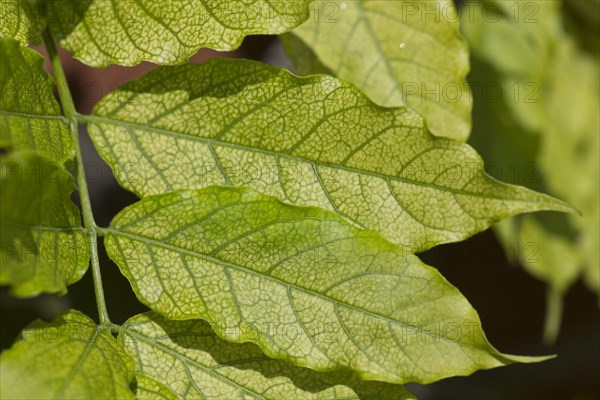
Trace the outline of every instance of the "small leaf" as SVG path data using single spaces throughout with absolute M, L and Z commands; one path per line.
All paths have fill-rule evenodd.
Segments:
M 38 38 L 46 25 L 46 21 L 43 11 L 43 6 L 40 1 L 32 0 L 3 0 L 0 4 L 0 38 L 9 38 L 18 40 L 22 46 L 26 46 L 34 40 Z M 1 60 L 5 56 L 2 55 Z
M 0 38 L 0 86 L 1 90 L 0 103 L 0 148 L 27 149 L 34 150 L 60 162 L 73 158 L 74 154 L 74 147 L 71 139 L 66 120 L 62 115 L 60 107 L 53 94 L 53 82 L 49 75 L 44 72 L 42 55 L 33 50 L 22 47 L 14 40 Z
M 111 93 L 96 106 L 93 117 L 88 117 L 90 134 L 98 151 L 112 168 L 120 183 L 140 196 L 169 192 L 174 190 L 202 188 L 213 184 L 248 186 L 292 204 L 316 206 L 335 211 L 357 226 L 379 231 L 387 238 L 413 251 L 425 250 L 437 244 L 462 240 L 490 226 L 494 221 L 523 212 L 542 210 L 570 211 L 571 207 L 553 198 L 493 180 L 484 173 L 481 159 L 471 147 L 457 142 L 432 136 L 419 115 L 407 108 L 384 109 L 374 104 L 352 85 L 329 76 L 296 77 L 284 70 L 251 61 L 221 59 L 202 64 L 159 69 Z
M 436 271 L 402 248 L 386 241 L 373 231 L 362 231 L 346 223 L 336 214 L 319 209 L 290 206 L 248 189 L 213 187 L 197 191 L 183 191 L 148 197 L 118 213 L 104 239 L 108 253 L 131 283 L 140 301 L 162 315 L 177 320 L 202 318 L 209 321 L 219 336 L 231 341 L 256 343 L 270 356 L 321 371 L 352 368 L 361 378 L 395 383 L 416 382 L 425 383 L 455 375 L 467 375 L 477 370 L 505 365 L 512 362 L 537 360 L 500 355 L 485 339 L 477 314 L 463 296 Z
M 59 164 L 50 161 L 38 154 L 24 151 L 10 153 L 0 159 L 0 180 L 2 188 L 0 192 L 0 230 L 2 240 L 0 254 L 0 284 L 8 284 L 12 286 L 12 294 L 21 297 L 35 296 L 41 293 L 66 293 L 67 286 L 81 279 L 87 269 L 90 257 L 89 245 L 86 234 L 81 226 L 80 212 L 77 207 L 69 198 L 75 187 L 72 176 Z
M 315 2 L 311 7 L 311 15 L 304 24 L 283 36 L 283 42 L 299 73 L 304 75 L 324 72 L 320 64 L 339 77 L 355 83 L 376 103 L 388 107 L 406 105 L 423 115 L 429 127 L 434 134 L 465 141 L 470 132 L 471 95 L 465 79 L 469 69 L 469 57 L 466 43 L 458 31 L 458 17 L 452 0 L 428 1 L 397 0 L 391 1 L 344 1 Z
M 49 21 L 52 31 L 59 37 L 61 46 L 74 53 L 74 57 L 91 66 L 104 67 L 113 64 L 132 66 L 145 60 L 164 65 L 183 64 L 202 47 L 223 51 L 233 50 L 239 47 L 245 36 L 256 34 L 276 34 L 284 32 L 298 25 L 308 17 L 307 0 L 282 1 L 278 0 L 256 0 L 243 2 L 226 0 L 90 0 L 75 2 L 68 0 L 58 0 L 49 3 Z
M 77 311 L 72 310 L 58 316 L 52 323 L 36 321 L 23 331 L 17 342 L 0 356 L 0 391 L 2 399 L 131 399 L 135 396 L 128 387 L 134 378 L 133 371 L 134 366 L 133 361 L 122 351 L 110 332 L 98 326 L 88 317 Z
M 347 372 L 333 373 L 317 373 L 311 370 L 294 366 L 284 361 L 272 359 L 264 355 L 256 345 L 250 343 L 240 344 L 229 343 L 217 337 L 208 323 L 200 320 L 184 321 L 171 321 L 154 313 L 147 313 L 133 317 L 123 325 L 119 339 L 126 352 L 137 361 L 137 371 L 143 371 L 143 376 L 138 375 L 138 399 L 179 399 L 196 398 L 233 400 L 238 399 L 308 400 L 313 399 L 366 399 L 395 400 L 415 398 L 401 386 L 377 382 L 362 382 Z

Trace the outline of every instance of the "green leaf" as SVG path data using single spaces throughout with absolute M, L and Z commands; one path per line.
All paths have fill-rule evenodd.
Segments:
M 161 383 L 141 373 L 136 373 L 136 398 L 139 400 L 178 400 L 179 398 L 167 387 Z M 160 378 L 164 379 L 164 371 L 161 371 Z M 138 365 L 140 365 L 140 359 L 137 359 Z M 126 352 L 127 348 L 125 348 Z M 185 374 L 181 376 L 185 376 Z
M 515 221 L 506 221 L 507 224 L 512 222 L 513 227 L 510 233 L 502 235 L 506 249 L 514 254 L 515 260 L 519 262 L 534 276 L 549 283 L 554 290 L 562 294 L 573 284 L 580 274 L 582 255 L 577 251 L 577 247 L 574 241 L 568 240 L 573 230 L 565 219 L 553 218 L 540 218 L 536 216 L 525 216 Z
M 560 3 L 552 1 L 508 2 L 483 1 L 473 4 L 476 10 L 487 9 L 495 10 L 501 14 L 496 18 L 488 19 L 484 13 L 472 11 L 466 14 L 461 27 L 478 62 L 484 61 L 494 66 L 500 73 L 495 84 L 501 94 L 498 98 L 483 100 L 489 102 L 502 98 L 504 103 L 523 128 L 530 130 L 543 129 L 543 125 L 547 123 L 544 113 L 544 102 L 540 100 L 540 84 L 550 69 L 553 43 L 552 37 L 561 25 L 557 14 Z M 474 95 L 481 95 L 484 91 L 483 82 L 471 80 L 472 86 L 478 85 Z
M 35 51 L 21 46 L 14 40 L 0 38 L 0 87 L 2 91 L 0 98 L 0 148 L 31 149 L 50 157 L 55 160 L 63 162 L 74 157 L 74 149 L 66 120 L 61 114 L 61 109 L 53 94 L 53 82 L 49 75 L 43 71 L 43 57 Z
M 579 50 L 571 39 L 560 40 L 555 46 L 550 76 L 541 83 L 547 91 L 543 93 L 542 103 L 545 107 L 546 124 L 543 128 L 543 142 L 537 159 L 549 191 L 567 199 L 581 209 L 583 217 L 574 217 L 569 218 L 571 224 L 579 234 L 570 237 L 575 237 L 575 251 L 581 255 L 580 265 L 590 287 L 600 294 L 600 249 L 598 245 L 600 236 L 600 112 L 600 61 L 597 56 L 592 56 Z M 567 108 L 564 103 L 566 98 L 571 99 Z
M 480 16 L 462 25 L 476 57 L 473 74 L 470 79 L 482 85 L 484 78 L 495 74 L 502 85 L 502 101 L 495 103 L 475 95 L 474 126 L 472 142 L 507 180 L 559 195 L 578 207 L 584 216 L 563 216 L 558 219 L 548 216 L 523 216 L 519 222 L 507 222 L 498 232 L 511 253 L 516 239 L 522 245 L 536 245 L 540 253 L 535 257 L 520 257 L 519 261 L 535 276 L 548 282 L 552 291 L 563 294 L 582 273 L 595 290 L 600 289 L 600 256 L 597 244 L 600 236 L 600 118 L 600 100 L 599 89 L 600 64 L 596 56 L 588 54 L 562 27 L 559 3 L 541 1 L 520 3 L 519 8 L 506 9 L 507 3 L 492 2 L 507 17 L 493 23 Z M 515 12 L 524 17 L 534 10 L 537 23 L 529 23 L 523 18 L 515 18 Z
M 129 387 L 134 378 L 132 371 L 134 367 L 133 361 L 123 352 L 109 331 L 96 325 L 90 318 L 77 311 L 72 310 L 58 316 L 52 323 L 36 321 L 23 331 L 17 342 L 0 356 L 0 391 L 2 399 L 131 399 L 135 396 Z
M 379 231 L 387 238 L 413 251 L 425 250 L 437 244 L 461 240 L 487 228 L 494 221 L 523 212 L 547 209 L 565 211 L 572 210 L 569 206 L 550 197 L 495 181 L 483 172 L 481 159 L 471 147 L 457 142 L 432 136 L 419 115 L 407 108 L 386 109 L 375 105 L 351 84 L 328 76 L 299 78 L 282 69 L 250 61 L 221 59 L 202 64 L 159 69 L 111 93 L 96 106 L 93 116 L 88 118 L 90 134 L 98 151 L 112 168 L 121 185 L 141 196 L 183 189 L 202 188 L 213 184 L 245 185 L 293 204 L 316 206 L 336 211 L 355 225 Z
M 324 72 L 320 64 L 340 77 L 354 82 L 375 102 L 384 106 L 396 106 L 407 105 L 423 115 L 433 134 L 465 141 L 470 132 L 471 95 L 466 80 L 469 64 L 467 44 L 458 32 L 458 17 L 452 0 L 431 1 L 427 0 L 411 1 L 398 0 L 390 1 L 345 1 L 315 2 L 311 7 L 311 17 L 302 25 L 283 37 L 284 44 L 299 73 L 304 75 Z
M 31 42 L 39 37 L 46 25 L 46 21 L 41 2 L 34 0 L 3 0 L 0 4 L 0 38 L 10 38 L 15 39 L 21 43 L 21 45 L 26 46 Z
M 387 242 L 377 232 L 360 230 L 348 224 L 335 214 L 321 209 L 286 205 L 275 198 L 242 188 L 212 187 L 197 191 L 182 191 L 148 197 L 122 211 L 113 220 L 105 238 L 108 253 L 131 283 L 140 301 L 162 315 L 176 320 L 201 318 L 209 321 L 219 336 L 233 342 L 255 342 L 270 356 L 321 371 L 352 368 L 361 378 L 395 383 L 416 382 L 426 383 L 454 375 L 467 375 L 477 370 L 501 366 L 517 361 L 537 361 L 531 358 L 500 355 L 485 339 L 477 314 L 464 297 L 437 272 L 401 247 Z
M 60 0 L 49 3 L 49 21 L 52 31 L 59 37 L 61 46 L 72 52 L 74 57 L 91 66 L 102 67 L 112 64 L 131 66 L 145 60 L 164 65 L 183 64 L 202 47 L 223 51 L 233 50 L 239 47 L 245 36 L 256 34 L 276 34 L 284 32 L 298 25 L 308 17 L 307 0 L 280 1 L 276 0 L 256 0 L 243 2 L 226 0 L 90 0 L 75 2 L 68 0 Z
M 69 197 L 75 188 L 72 176 L 59 164 L 55 163 L 36 153 L 23 151 L 14 152 L 0 158 L 0 180 L 2 188 L 0 192 L 0 229 L 2 241 L 0 252 L 0 284 L 8 284 L 12 286 L 12 294 L 21 297 L 35 296 L 41 292 L 66 294 L 66 286 L 78 281 L 84 274 L 88 266 L 90 255 L 87 237 L 81 225 L 79 210 Z
M 138 375 L 138 399 L 184 399 L 189 398 L 222 399 L 286 399 L 290 400 L 329 399 L 404 399 L 415 398 L 402 387 L 379 382 L 362 382 L 347 372 L 327 373 L 317 373 L 311 370 L 294 366 L 284 361 L 268 358 L 254 343 L 233 344 L 220 339 L 207 322 L 199 320 L 185 321 L 171 321 L 154 313 L 147 313 L 133 317 L 123 325 L 119 339 L 126 352 L 137 361 L 137 369 L 143 376 Z
M 463 28 L 475 56 L 470 80 L 484 87 L 486 78 L 496 75 L 495 81 L 501 82 L 502 101 L 491 102 L 475 91 L 474 125 L 472 142 L 507 180 L 559 195 L 578 207 L 584 217 L 561 215 L 525 215 L 514 221 L 503 221 L 495 230 L 509 255 L 516 253 L 518 262 L 534 276 L 548 283 L 546 326 L 544 336 L 546 342 L 553 343 L 559 332 L 562 310 L 562 297 L 581 275 L 592 289 L 600 293 L 600 251 L 597 244 L 600 240 L 600 127 L 599 65 L 597 54 L 588 54 L 583 47 L 597 48 L 599 41 L 595 34 L 595 45 L 589 45 L 588 38 L 577 43 L 564 29 L 561 14 L 560 3 L 541 1 L 510 5 L 502 2 L 489 2 L 485 5 L 502 11 L 505 17 L 493 23 L 480 15 L 464 21 Z

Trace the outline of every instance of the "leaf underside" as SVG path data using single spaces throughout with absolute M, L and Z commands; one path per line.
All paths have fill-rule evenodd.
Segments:
M 134 316 L 121 327 L 118 343 L 108 329 L 75 310 L 64 313 L 51 323 L 33 322 L 0 358 L 1 398 L 114 398 L 167 399 L 189 398 L 264 399 L 413 399 L 399 383 L 424 383 L 517 362 L 535 362 L 546 358 L 502 355 L 486 340 L 477 314 L 460 292 L 413 254 L 441 243 L 462 240 L 508 216 L 535 210 L 574 211 L 568 204 L 533 191 L 495 181 L 484 173 L 481 158 L 466 144 L 432 135 L 464 140 L 470 128 L 470 102 L 464 79 L 468 66 L 466 48 L 453 23 L 417 27 L 398 13 L 399 2 L 332 2 L 348 12 L 341 25 L 306 24 L 285 40 L 291 53 L 312 56 L 298 68 L 302 73 L 327 72 L 355 82 L 380 105 L 412 107 L 384 108 L 373 103 L 352 84 L 325 75 L 300 78 L 277 68 L 248 61 L 214 60 L 202 65 L 161 68 L 111 93 L 86 118 L 95 145 L 123 186 L 144 198 L 115 217 L 104 240 L 108 253 L 129 280 L 138 298 L 156 312 Z M 26 46 L 47 24 L 33 1 L 12 1 L 0 9 L 0 148 L 13 150 L 0 158 L 0 225 L 2 236 L 0 284 L 9 284 L 15 295 L 25 297 L 45 292 L 62 294 L 87 271 L 90 255 L 88 238 L 71 195 L 76 186 L 63 164 L 75 156 L 67 122 L 53 94 L 54 84 L 42 67 L 43 57 Z M 75 57 L 92 66 L 134 65 L 146 60 L 165 65 L 183 64 L 200 48 L 235 50 L 247 35 L 284 33 L 306 21 L 308 0 L 285 2 L 262 0 L 242 2 L 214 1 L 87 0 L 75 3 L 62 0 L 47 3 L 51 30 Z M 423 100 L 428 84 L 456 84 L 463 97 L 457 102 Z M 395 45 L 386 35 L 407 36 L 401 47 Z M 363 51 L 349 59 L 350 43 Z M 426 82 L 410 93 L 405 85 Z
M 348 373 L 317 373 L 311 370 L 294 366 L 284 361 L 268 358 L 253 344 L 231 344 L 217 337 L 209 324 L 202 320 L 182 321 L 171 321 L 154 313 L 146 313 L 132 318 L 124 324 L 119 340 L 125 351 L 137 362 L 137 397 L 142 400 L 203 398 L 208 399 L 273 399 L 305 400 L 316 399 L 366 399 L 395 400 L 415 398 L 401 386 L 375 382 L 362 382 Z
M 111 93 L 96 106 L 93 116 L 88 118 L 90 134 L 98 151 L 112 168 L 121 185 L 141 196 L 218 185 L 248 186 L 292 204 L 315 206 L 335 211 L 357 226 L 378 231 L 390 240 L 412 251 L 423 251 L 437 244 L 462 240 L 490 226 L 494 221 L 523 212 L 548 209 L 563 211 L 572 210 L 568 205 L 544 195 L 493 180 L 484 173 L 481 159 L 469 145 L 432 136 L 419 115 L 406 108 L 382 108 L 372 103 L 351 84 L 326 76 L 299 78 L 282 69 L 250 61 L 217 59 L 204 64 L 161 68 Z
M 74 157 L 74 149 L 66 121 L 62 115 L 60 107 L 53 94 L 54 85 L 51 78 L 43 69 L 43 57 L 34 50 L 20 46 L 18 42 L 12 39 L 0 38 L 0 87 L 2 91 L 0 98 L 0 148 L 9 148 L 17 150 L 24 149 L 34 150 L 55 160 L 63 162 Z
M 58 0 L 48 4 L 49 24 L 54 34 L 59 37 L 61 46 L 73 53 L 74 57 L 91 66 L 102 67 L 112 64 L 131 66 L 147 60 L 162 65 L 183 64 L 202 47 L 223 51 L 234 50 L 240 45 L 245 36 L 256 34 L 276 34 L 284 32 L 300 24 L 308 17 L 307 0 L 280 1 L 276 0 L 254 0 L 241 2 L 226 0 L 91 0 L 75 2 L 69 0 Z
M 31 42 L 39 37 L 46 25 L 46 20 L 41 12 L 40 14 L 41 6 L 37 1 L 23 0 L 5 0 L 0 3 L 0 38 L 8 38 L 17 40 L 21 45 L 26 46 Z M 3 55 L 0 59 L 5 59 Z
M 469 136 L 471 125 L 471 95 L 465 79 L 469 69 L 469 56 L 466 43 L 458 31 L 458 17 L 453 2 L 449 0 L 435 1 L 409 1 L 401 0 L 369 1 L 364 0 L 348 1 L 339 1 L 316 2 L 311 8 L 311 15 L 305 23 L 282 37 L 286 49 L 299 73 L 304 75 L 324 72 L 322 67 L 339 77 L 355 83 L 375 102 L 384 106 L 396 106 L 407 105 L 424 116 L 432 132 L 437 135 L 464 141 Z
M 114 337 L 109 332 L 99 327 L 88 317 L 77 311 L 72 310 L 58 316 L 52 323 L 36 321 L 24 330 L 15 344 L 0 355 L 0 391 L 2 399 L 132 399 L 136 397 L 129 387 L 134 378 L 132 371 L 134 367 L 133 362 L 121 349 Z
M 13 294 L 20 297 L 34 296 L 43 292 L 64 294 L 67 290 L 67 286 L 81 279 L 88 267 L 90 256 L 89 243 L 82 227 L 79 209 L 69 198 L 75 187 L 72 176 L 61 165 L 51 161 L 38 154 L 27 151 L 9 153 L 0 159 L 0 179 L 2 187 L 0 194 L 0 229 L 2 240 L 2 246 L 0 252 L 0 284 L 11 285 Z
M 272 197 L 244 188 L 211 187 L 203 190 L 178 192 L 148 197 L 119 213 L 112 222 L 104 241 L 108 253 L 131 283 L 139 300 L 161 315 L 177 320 L 202 318 L 210 322 L 220 337 L 236 342 L 255 342 L 270 356 L 321 371 L 351 368 L 362 378 L 396 383 L 429 382 L 453 375 L 465 375 L 477 370 L 533 359 L 505 358 L 485 340 L 477 315 L 465 298 L 436 271 L 402 248 L 386 241 L 375 232 L 358 230 L 333 213 L 321 209 L 289 206 Z

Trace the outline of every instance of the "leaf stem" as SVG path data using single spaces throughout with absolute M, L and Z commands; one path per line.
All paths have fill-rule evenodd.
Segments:
M 77 114 L 68 85 L 68 83 L 59 57 L 54 39 L 50 31 L 46 29 L 43 34 L 43 39 L 52 65 L 61 103 L 65 117 L 68 118 L 71 136 L 75 146 L 76 157 L 77 179 L 77 183 L 85 228 L 88 232 L 88 236 L 91 250 L 91 262 L 95 294 L 100 322 L 103 326 L 111 324 L 108 314 L 105 301 L 97 248 L 97 227 L 94 219 L 86 180 L 85 171 L 81 149 L 80 147 Z

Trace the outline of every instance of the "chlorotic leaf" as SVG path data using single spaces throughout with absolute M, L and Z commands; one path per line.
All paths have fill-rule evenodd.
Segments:
M 362 378 L 396 383 L 415 382 L 425 383 L 455 375 L 467 375 L 477 370 L 500 366 L 519 361 L 530 362 L 539 359 L 503 356 L 485 340 L 477 314 L 464 297 L 437 272 L 401 247 L 387 242 L 376 232 L 358 230 L 333 213 L 319 209 L 286 205 L 275 198 L 244 188 L 211 187 L 203 190 L 176 192 L 148 197 L 122 211 L 113 220 L 105 238 L 107 252 L 128 279 L 140 301 L 162 315 L 177 320 L 202 318 L 209 321 L 219 336 L 233 342 L 255 342 L 270 356 L 320 371 L 351 368 Z
M 43 6 L 40 1 L 24 0 L 3 0 L 0 4 L 0 38 L 9 38 L 17 40 L 21 45 L 26 46 L 35 39 L 39 37 L 46 25 L 46 21 L 43 11 Z M 4 55 L 0 58 L 4 60 Z
M 13 294 L 20 297 L 36 296 L 40 293 L 66 293 L 66 286 L 79 280 L 87 270 L 90 254 L 87 237 L 81 225 L 80 213 L 77 207 L 70 199 L 71 194 L 75 187 L 72 176 L 59 164 L 50 161 L 39 154 L 23 151 L 10 153 L 0 158 L 0 229 L 2 241 L 0 252 L 0 284 L 11 285 Z
M 424 116 L 433 134 L 465 141 L 470 132 L 471 94 L 466 82 L 466 76 L 469 69 L 469 57 L 466 43 L 458 31 L 458 17 L 452 0 L 396 0 L 370 1 L 364 0 L 346 1 L 337 1 L 317 2 L 311 5 L 311 15 L 305 23 L 283 37 L 284 44 L 299 73 L 304 75 L 324 72 L 320 64 L 340 77 L 355 83 L 375 102 L 384 106 L 396 106 L 407 105 Z
M 52 30 L 59 38 L 61 46 L 73 52 L 74 57 L 93 67 L 104 67 L 110 64 L 135 65 L 145 60 L 164 65 L 183 64 L 202 47 L 224 51 L 237 49 L 246 35 L 259 34 L 276 34 L 284 32 L 302 23 L 308 16 L 308 0 L 281 1 L 277 0 L 253 0 L 244 2 L 225 0 L 91 0 L 76 2 L 68 0 L 60 0 L 49 3 L 49 23 Z
M 74 149 L 67 123 L 61 112 L 60 106 L 54 97 L 52 79 L 43 69 L 43 57 L 35 51 L 21 46 L 14 40 L 0 38 L 0 87 L 2 91 L 0 98 L 0 148 L 25 149 L 34 150 L 61 162 L 74 157 Z
M 36 321 L 24 330 L 15 344 L 0 355 L 0 398 L 5 399 L 133 399 L 135 394 L 128 388 L 134 379 L 133 368 L 133 360 L 125 354 L 109 331 L 96 325 L 90 318 L 77 311 L 72 310 L 60 315 L 51 323 Z
M 137 398 L 153 400 L 158 398 L 171 399 L 203 398 L 208 399 L 278 399 L 299 400 L 322 399 L 367 399 L 394 400 L 415 398 L 401 386 L 377 382 L 363 382 L 346 372 L 330 373 L 318 373 L 308 369 L 294 366 L 288 362 L 269 358 L 253 343 L 233 344 L 220 339 L 206 322 L 201 320 L 181 321 L 172 321 L 153 313 L 146 313 L 132 318 L 124 324 L 119 339 L 124 349 L 137 363 L 137 371 L 143 371 L 143 377 L 138 374 Z
M 212 184 L 247 186 L 294 204 L 322 207 L 335 211 L 356 225 L 381 232 L 386 238 L 414 251 L 425 250 L 437 244 L 461 240 L 487 228 L 494 221 L 523 212 L 547 209 L 563 211 L 571 210 L 570 206 L 550 197 L 493 180 L 484 173 L 481 159 L 470 146 L 450 140 L 432 136 L 419 115 L 407 108 L 382 108 L 372 103 L 351 84 L 326 76 L 299 78 L 282 69 L 246 60 L 214 60 L 203 64 L 159 69 L 111 93 L 96 106 L 93 117 L 88 117 L 90 134 L 98 151 L 112 168 L 121 184 L 141 196 L 183 189 L 203 188 Z

